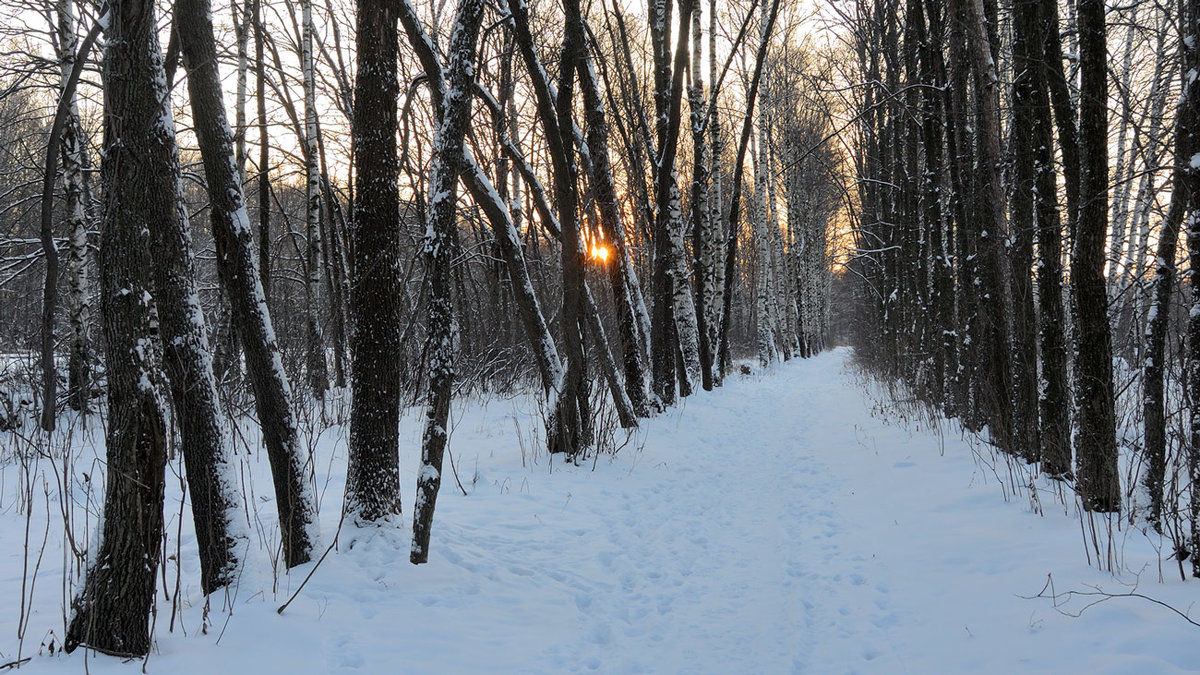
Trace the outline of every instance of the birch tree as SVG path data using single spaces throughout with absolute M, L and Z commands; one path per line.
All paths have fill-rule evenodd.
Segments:
M 90 290 L 87 269 L 90 190 L 84 171 L 88 168 L 86 140 L 80 118 L 76 91 L 69 83 L 79 47 L 74 0 L 58 0 L 56 8 L 58 25 L 60 76 L 60 95 L 67 99 L 67 118 L 62 132 L 61 147 L 62 178 L 66 194 L 65 212 L 68 241 L 68 289 L 67 300 L 70 330 L 68 373 L 68 400 L 72 408 L 83 411 L 89 408 L 91 358 L 89 342 Z
M 302 19 L 301 64 L 303 76 L 304 110 L 304 133 L 302 137 L 306 179 L 305 242 L 304 254 L 307 369 L 309 387 L 318 400 L 322 399 L 329 385 L 324 343 L 319 317 L 322 298 L 320 277 L 321 245 L 321 176 L 318 147 L 318 120 L 316 106 L 316 88 L 313 47 L 315 29 L 312 10 L 312 0 L 301 0 Z

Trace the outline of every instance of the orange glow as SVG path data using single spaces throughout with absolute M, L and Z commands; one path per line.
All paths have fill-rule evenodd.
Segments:
M 605 263 L 610 255 L 610 251 L 608 247 L 601 245 L 593 245 L 590 256 L 594 260 L 599 263 Z

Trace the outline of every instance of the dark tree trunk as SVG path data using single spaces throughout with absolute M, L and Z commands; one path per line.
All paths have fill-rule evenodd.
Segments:
M 161 207 L 148 218 L 158 314 L 163 338 L 164 361 L 180 434 L 201 563 L 201 586 L 206 594 L 231 582 L 236 571 L 236 542 L 229 529 L 241 501 L 233 483 L 229 449 L 224 436 L 228 423 L 220 411 L 205 323 L 196 289 L 189 223 L 182 197 L 181 176 L 173 132 L 162 146 L 168 156 L 154 179 L 153 189 L 163 191 Z M 209 42 L 209 50 L 215 51 L 208 0 L 180 0 L 176 6 L 176 21 L 194 27 L 190 39 Z M 172 119 L 165 110 L 163 120 Z
M 972 164 L 973 124 L 969 121 L 967 95 L 969 88 L 969 66 L 967 62 L 964 29 L 965 15 L 961 2 L 954 2 L 947 7 L 948 39 L 948 87 L 945 95 L 950 194 L 949 212 L 953 222 L 951 239 L 948 243 L 948 253 L 952 256 L 957 283 L 954 323 L 954 359 L 956 366 L 953 370 L 949 411 L 959 416 L 970 430 L 978 430 L 981 425 L 978 412 L 977 399 L 970 385 L 975 379 L 977 360 L 969 347 L 978 303 L 978 292 L 974 283 L 972 259 L 976 253 L 973 238 L 967 235 L 973 231 L 970 176 Z
M 666 405 L 671 405 L 676 401 L 677 354 L 673 297 L 675 292 L 675 266 L 670 236 L 671 216 L 669 210 L 674 181 L 674 165 L 680 121 L 678 115 L 672 116 L 673 82 L 679 81 L 681 97 L 683 72 L 672 73 L 669 44 L 671 17 L 674 4 L 673 0 L 656 0 L 649 4 L 649 28 L 653 55 L 654 103 L 654 133 L 657 150 L 652 153 L 651 166 L 654 183 L 654 217 L 651 234 L 652 253 L 651 262 L 651 342 L 650 347 L 653 392 Z M 690 26 L 685 13 L 681 12 L 686 21 L 681 27 Z
M 163 524 L 163 498 L 166 445 L 165 413 L 158 383 L 161 377 L 151 272 L 153 268 L 148 229 L 156 217 L 174 213 L 175 174 L 170 171 L 172 129 L 164 128 L 166 89 L 152 3 L 112 1 L 104 64 L 105 98 L 105 150 L 102 171 L 106 200 L 101 246 L 101 295 L 109 395 L 109 414 L 106 438 L 107 476 L 103 524 L 98 550 L 75 602 L 64 642 L 67 652 L 83 645 L 117 656 L 142 656 L 150 650 L 149 620 L 153 604 Z
M 1200 84 L 1192 80 L 1185 85 L 1176 113 L 1174 166 L 1172 175 L 1173 191 L 1168 212 L 1159 234 L 1152 294 L 1146 329 L 1146 351 L 1143 364 L 1143 385 L 1145 396 L 1143 403 L 1145 452 L 1147 460 L 1146 473 L 1143 478 L 1150 500 L 1147 519 L 1157 531 L 1162 532 L 1166 470 L 1165 374 L 1166 366 L 1166 349 L 1170 312 L 1170 299 L 1175 285 L 1178 235 L 1188 213 L 1195 214 L 1197 194 L 1200 189 L 1200 174 L 1190 161 L 1200 149 Z M 1186 11 L 1180 50 L 1182 72 L 1198 66 L 1197 47 L 1194 43 L 1189 46 L 1186 36 L 1194 35 L 1200 13 L 1193 9 L 1196 3 L 1190 3 Z M 1189 333 L 1192 342 L 1188 357 L 1194 359 L 1196 351 L 1195 333 Z M 1192 245 L 1192 233 L 1189 225 L 1188 238 L 1189 256 L 1195 261 Z M 1189 385 L 1195 391 L 1195 382 Z
M 538 118 L 544 130 L 555 177 L 555 193 L 562 232 L 563 262 L 563 327 L 567 364 L 557 398 L 553 403 L 552 419 L 547 423 L 548 445 L 552 452 L 562 452 L 572 456 L 581 449 L 585 413 L 580 410 L 580 396 L 584 391 L 584 371 L 581 316 L 582 260 L 578 260 L 577 171 L 572 155 L 573 141 L 570 114 L 571 69 L 565 69 L 556 100 L 537 55 L 529 25 L 528 9 L 522 0 L 508 0 L 518 48 L 533 83 Z M 581 45 L 569 36 L 565 36 L 563 46 L 562 63 L 572 63 Z M 567 229 L 575 229 L 575 234 L 568 234 Z
M 1011 146 L 1015 165 L 1015 176 L 1010 190 L 1011 200 L 1013 331 L 1013 442 L 1015 452 L 1027 461 L 1037 461 L 1039 453 L 1037 334 L 1038 330 L 1034 306 L 1033 261 L 1037 188 L 1036 142 L 1042 140 L 1034 136 L 1034 126 L 1043 112 L 1037 105 L 1042 49 L 1037 0 L 1017 0 L 1013 7 L 1013 65 L 1015 77 L 1012 98 Z
M 403 330 L 401 313 L 402 273 L 400 266 L 402 232 L 398 194 L 397 125 L 397 98 L 400 92 L 396 69 L 398 49 L 395 3 L 381 0 L 358 0 L 358 75 L 355 86 L 353 130 L 358 177 L 351 231 L 354 259 L 350 298 L 353 320 L 351 376 L 352 403 L 344 511 L 355 522 L 373 522 L 401 512 L 399 473 L 399 420 L 401 400 L 401 335 Z
M 556 435 L 557 444 L 550 448 L 551 452 L 561 452 L 572 458 L 578 456 L 587 444 L 591 421 L 587 405 L 587 387 L 586 360 L 583 341 L 584 319 L 584 262 L 578 213 L 579 199 L 579 169 L 575 158 L 572 128 L 574 69 L 569 66 L 583 55 L 584 39 L 577 0 L 564 0 L 564 8 L 567 18 L 560 59 L 562 66 L 554 109 L 560 142 L 555 158 L 554 189 L 558 220 L 561 229 L 562 299 L 562 323 L 563 339 L 567 361 L 562 393 L 558 402 L 558 422 L 561 430 Z
M 609 281 L 616 301 L 618 313 L 618 328 L 622 346 L 625 387 L 636 415 L 644 417 L 649 414 L 645 366 L 642 359 L 643 347 L 638 335 L 636 294 L 640 294 L 640 289 L 625 241 L 624 225 L 619 213 L 615 183 L 609 155 L 609 130 L 598 81 L 589 58 L 581 62 L 578 69 L 587 117 L 587 144 L 592 159 L 591 174 L 602 227 L 607 238 L 613 245 L 614 260 L 608 263 Z
M 1036 181 L 1035 207 L 1039 259 L 1037 269 L 1042 386 L 1039 401 L 1040 419 L 1040 446 L 1038 454 L 1044 472 L 1051 476 L 1065 476 L 1071 473 L 1070 398 L 1068 375 L 1068 349 L 1065 330 L 1065 312 L 1063 299 L 1062 224 L 1057 196 L 1058 179 L 1054 167 L 1053 134 L 1049 87 L 1050 69 L 1043 60 L 1031 73 L 1033 89 L 1031 133 Z M 1040 0 L 1036 10 L 1038 22 L 1032 44 L 1044 44 L 1059 33 L 1052 6 L 1056 0 Z
M 925 219 L 929 232 L 932 269 L 930 309 L 934 334 L 934 378 L 938 389 L 933 392 L 934 400 L 945 407 L 950 407 L 951 386 L 955 373 L 954 273 L 951 247 L 953 241 L 952 222 L 945 207 L 945 130 L 946 113 L 944 96 L 936 89 L 947 86 L 943 52 L 944 36 L 944 19 L 940 3 L 924 2 L 924 9 L 928 16 L 927 41 L 921 54 L 922 83 L 931 86 L 924 94 L 925 115 L 923 126 L 923 141 L 926 161 L 923 188 Z
M 1064 70 L 1059 18 L 1057 1 L 1043 0 L 1042 8 L 1046 24 L 1044 39 L 1046 79 L 1058 134 L 1066 199 L 1068 243 L 1074 242 L 1076 226 L 1079 217 L 1081 180 L 1080 141 L 1076 123 L 1076 115 L 1068 80 Z
M 290 387 L 283 370 L 253 251 L 253 242 L 240 181 L 233 159 L 232 135 L 225 114 L 214 43 L 200 38 L 199 31 L 180 31 L 181 49 L 188 71 L 188 84 L 194 123 L 208 187 L 219 278 L 229 298 L 239 341 L 242 345 L 273 478 L 286 566 L 291 567 L 309 561 L 315 537 L 314 508 L 305 484 L 304 467 L 310 460 L 301 456 L 296 425 L 290 402 Z
M 1106 235 L 1108 222 L 1107 69 L 1105 13 L 1103 0 L 1080 0 L 1078 5 L 1080 49 L 1081 93 L 1080 100 L 1081 202 L 1072 259 L 1072 271 L 1077 348 L 1075 371 L 1077 400 L 1079 415 L 1076 439 L 1077 487 L 1085 509 L 1110 513 L 1120 509 L 1120 485 L 1118 472 L 1110 326 L 1108 322 L 1106 285 L 1103 275 Z
M 972 233 L 978 243 L 977 276 L 980 286 L 978 313 L 979 330 L 977 350 L 980 368 L 976 386 L 987 420 L 992 441 L 1005 452 L 1013 453 L 1012 418 L 1011 325 L 1012 321 L 1011 266 L 1005 246 L 1008 230 L 1004 211 L 1005 195 L 1001 173 L 1000 85 L 995 56 L 988 39 L 983 0 L 966 0 L 971 21 L 968 38 L 972 58 L 976 90 L 978 181 L 976 197 L 979 201 L 976 217 L 979 230 Z
M 1187 357 L 1187 384 L 1191 399 L 1190 442 L 1186 459 L 1190 489 L 1190 518 L 1191 522 L 1190 543 L 1193 577 L 1200 577 L 1200 403 L 1200 334 L 1200 294 L 1196 291 L 1200 278 L 1200 177 L 1200 167 L 1196 167 L 1195 154 L 1200 147 L 1200 84 L 1195 77 L 1188 77 L 1178 108 L 1177 125 L 1176 193 L 1172 199 L 1186 199 L 1188 218 L 1187 245 L 1191 263 L 1193 296 L 1188 325 L 1189 350 Z M 1180 50 L 1183 60 L 1181 72 L 1195 74 L 1200 68 L 1200 46 L 1196 42 L 1200 34 L 1200 0 L 1189 0 L 1183 5 L 1182 30 Z
M 1176 154 L 1173 175 L 1174 188 L 1168 213 L 1159 233 L 1152 298 L 1146 326 L 1146 352 L 1143 367 L 1143 384 L 1145 395 L 1143 403 L 1145 449 L 1147 465 L 1144 481 L 1150 498 L 1148 520 L 1155 529 L 1161 532 L 1166 468 L 1166 439 L 1164 378 L 1166 366 L 1166 343 L 1170 311 L 1170 298 L 1174 288 L 1176 252 L 1179 232 L 1190 203 L 1197 178 L 1188 163 L 1200 147 L 1193 135 L 1197 130 L 1185 128 L 1182 105 L 1177 112 L 1176 135 Z

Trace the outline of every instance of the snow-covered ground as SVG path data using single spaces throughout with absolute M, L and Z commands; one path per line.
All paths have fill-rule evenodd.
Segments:
M 898 410 L 878 414 L 878 401 L 845 365 L 850 352 L 839 349 L 813 359 L 782 364 L 764 375 L 735 376 L 715 393 L 699 393 L 644 426 L 620 453 L 573 467 L 535 451 L 530 436 L 540 423 L 536 405 L 525 399 L 467 403 L 457 410 L 451 448 L 466 497 L 447 471 L 438 505 L 429 564 L 415 568 L 407 562 L 410 509 L 419 438 L 418 413 L 404 417 L 405 522 L 393 530 L 341 530 L 339 543 L 282 615 L 275 613 L 314 568 L 309 563 L 275 579 L 266 549 L 252 550 L 245 577 L 235 590 L 215 595 L 205 619 L 187 511 L 182 516 L 180 611 L 172 618 L 176 565 L 170 560 L 156 620 L 156 648 L 144 667 L 156 673 L 481 672 L 897 673 L 1018 672 L 1155 673 L 1200 670 L 1200 629 L 1154 599 L 1200 619 L 1200 581 L 1181 582 L 1176 562 L 1158 554 L 1159 539 L 1109 520 L 1081 521 L 1071 498 L 1065 506 L 1049 481 L 1010 491 L 1027 480 L 954 432 L 931 433 L 926 422 L 897 423 Z M 93 672 L 134 673 L 144 665 L 95 655 L 49 656 L 47 645 L 63 633 L 62 540 L 52 526 L 39 567 L 23 649 L 29 672 Z M 25 563 L 26 518 L 18 510 L 19 465 L 0 469 L 0 665 L 15 659 Z M 317 446 L 325 542 L 335 537 L 344 471 L 344 433 L 334 429 Z M 265 459 L 245 457 L 262 531 L 273 533 Z M 48 460 L 42 462 L 51 492 L 36 484 L 34 510 L 58 514 Z M 1093 526 L 1103 559 L 1116 562 L 1116 575 L 1087 564 Z M 169 477 L 168 507 L 172 534 L 181 520 L 178 488 Z M 33 516 L 31 570 L 43 538 L 44 516 Z M 1070 592 L 1145 595 L 1112 598 Z

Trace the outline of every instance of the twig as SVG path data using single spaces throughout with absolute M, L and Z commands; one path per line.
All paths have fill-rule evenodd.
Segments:
M 446 450 L 449 457 L 453 475 L 459 488 L 462 492 L 464 496 L 468 496 L 468 493 L 462 483 L 458 475 L 452 453 L 448 446 Z
M 282 614 L 286 609 L 296 598 L 328 555 L 337 544 L 340 533 L 345 516 L 344 510 L 338 524 L 333 540 L 290 598 L 282 605 L 277 610 L 277 614 Z
M 1048 574 L 1047 583 L 1036 596 L 1018 596 L 1027 599 L 1048 598 L 1054 602 L 1054 609 L 1064 615 L 1074 618 L 1078 618 L 1089 608 L 1115 598 L 1125 597 L 1142 599 L 1165 608 L 1176 614 L 1191 625 L 1200 628 L 1200 623 L 1193 619 L 1185 612 L 1165 602 L 1135 591 L 1131 591 L 1123 593 L 1110 593 L 1097 589 L 1093 591 L 1082 591 L 1070 590 L 1059 594 L 1051 588 L 1051 579 Z M 1060 599 L 1068 601 L 1075 596 L 1084 597 L 1094 597 L 1098 599 L 1087 604 L 1077 612 L 1071 612 L 1061 608 Z M 1050 594 L 1046 594 L 1047 587 L 1051 589 Z

